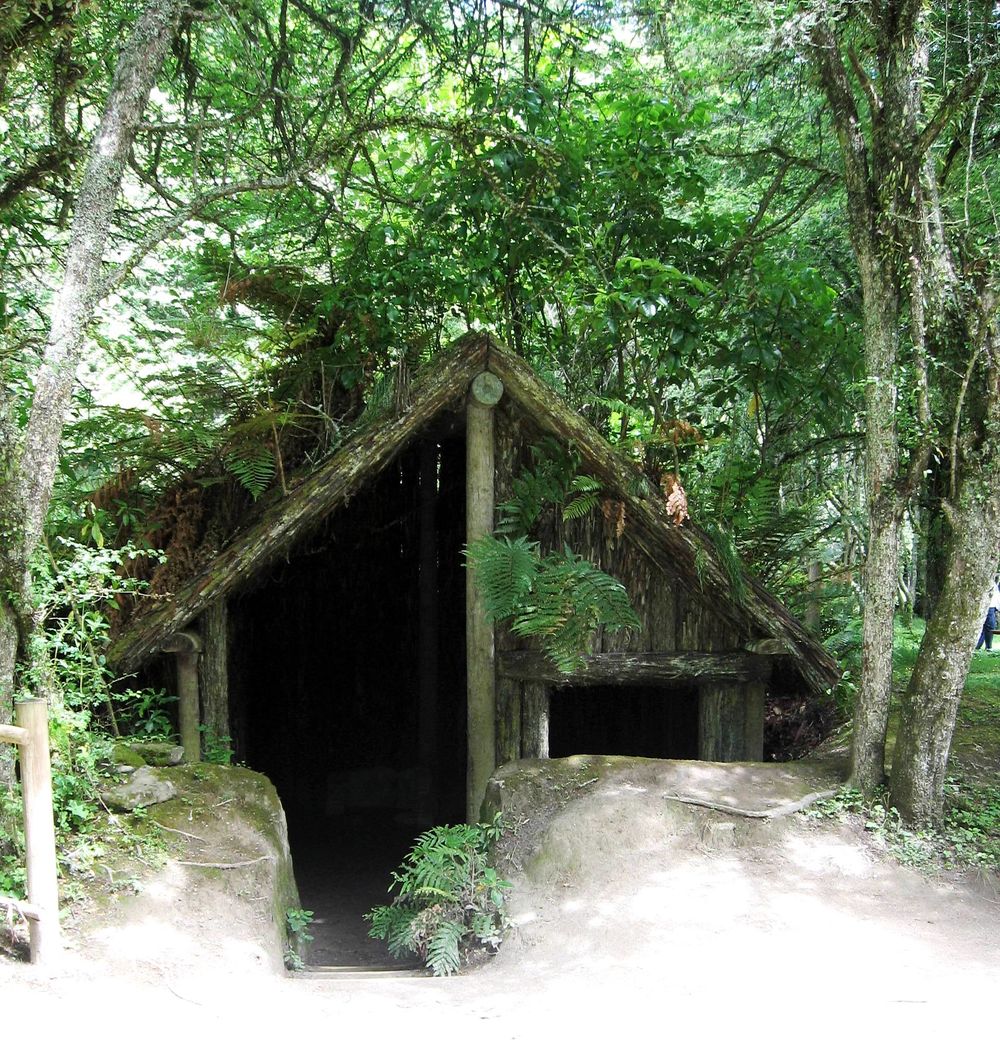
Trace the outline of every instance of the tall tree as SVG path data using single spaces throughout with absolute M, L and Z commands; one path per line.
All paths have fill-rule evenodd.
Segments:
M 62 285 L 52 304 L 48 335 L 41 366 L 34 380 L 34 396 L 23 441 L 13 423 L 11 403 L 0 403 L 0 464 L 2 468 L 0 575 L 0 721 L 11 721 L 17 664 L 30 662 L 32 634 L 38 624 L 32 611 L 30 562 L 41 536 L 57 464 L 60 439 L 87 328 L 100 295 L 105 248 L 128 157 L 142 114 L 184 9 L 186 0 L 149 0 L 122 52 L 103 114 L 93 140 L 77 199 Z M 14 780 L 10 757 L 0 764 L 0 785 Z
M 852 761 L 853 782 L 869 795 L 885 783 L 885 749 L 892 676 L 892 634 L 898 560 L 897 537 L 904 510 L 923 480 L 933 449 L 950 446 L 953 467 L 946 581 L 906 693 L 892 776 L 892 799 L 906 819 L 925 820 L 940 814 L 948 751 L 984 592 L 995 567 L 1000 536 L 1000 463 L 995 435 L 1000 409 L 995 321 L 997 274 L 979 248 L 967 201 L 964 216 L 945 212 L 935 145 L 945 131 L 968 127 L 968 106 L 980 104 L 987 70 L 996 59 L 993 8 L 967 6 L 969 48 L 963 68 L 955 79 L 933 51 L 949 43 L 938 32 L 927 0 L 891 0 L 874 4 L 815 4 L 800 20 L 839 141 L 851 238 L 861 282 L 866 368 L 866 466 L 869 531 L 865 572 L 861 683 L 855 716 Z M 904 404 L 915 402 L 907 460 L 901 462 L 899 429 Z M 956 366 L 966 379 L 956 387 L 946 376 Z M 967 140 L 968 164 L 973 165 L 976 145 L 973 134 Z

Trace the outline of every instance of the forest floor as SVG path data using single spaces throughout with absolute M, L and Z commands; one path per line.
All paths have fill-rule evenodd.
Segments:
M 532 852 L 514 856 L 513 930 L 497 959 L 461 977 L 348 980 L 299 979 L 281 976 L 261 942 L 252 888 L 202 896 L 179 885 L 176 860 L 148 873 L 141 918 L 70 930 L 66 963 L 54 972 L 0 960 L 0 1005 L 6 1034 L 35 1026 L 78 1042 L 139 1037 L 146 1041 L 212 1040 L 255 1042 L 307 1032 L 363 1035 L 367 1041 L 543 1042 L 653 1034 L 659 1039 L 694 1033 L 713 1043 L 731 1035 L 786 1039 L 930 1042 L 980 1031 L 995 1037 L 997 992 L 1000 987 L 1000 891 L 992 874 L 909 870 L 889 856 L 881 837 L 835 804 L 767 819 L 744 817 L 664 798 L 667 794 L 759 813 L 838 784 L 839 763 L 810 760 L 778 765 L 703 764 L 620 759 L 595 775 L 592 763 L 564 761 L 580 787 L 539 823 L 518 828 Z M 205 825 L 193 824 L 190 833 L 207 839 Z

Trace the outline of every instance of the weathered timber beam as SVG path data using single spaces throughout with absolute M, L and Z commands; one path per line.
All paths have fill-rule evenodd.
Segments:
M 562 673 L 545 655 L 530 650 L 501 653 L 498 658 L 499 675 L 527 681 L 579 686 L 622 685 L 658 685 L 683 683 L 763 681 L 770 677 L 773 661 L 772 657 L 741 652 L 723 653 L 603 653 L 584 656 L 579 667 L 569 674 Z
M 177 687 L 180 738 L 186 763 L 196 763 L 200 761 L 200 705 L 198 671 L 198 662 L 202 644 L 199 635 L 192 631 L 181 631 L 169 636 L 161 648 L 166 652 L 173 652 L 176 656 Z
M 795 652 L 786 640 L 769 638 L 756 640 L 746 644 L 745 649 L 749 653 L 774 656 L 794 656 Z
M 28 743 L 29 737 L 27 730 L 19 727 L 0 724 L 0 742 L 5 742 L 20 745 L 24 745 Z
M 466 580 L 466 665 L 467 687 L 467 821 L 477 823 L 488 782 L 495 768 L 496 745 L 495 740 L 496 701 L 495 636 L 493 623 L 486 613 L 486 601 L 474 571 L 468 570 Z M 493 532 L 495 513 L 495 457 L 494 408 L 503 394 L 503 384 L 491 373 L 483 372 L 475 377 L 470 386 L 466 412 L 466 540 L 469 545 Z
M 39 915 L 29 923 L 31 961 L 35 963 L 56 961 L 62 950 L 59 922 L 58 869 L 53 810 L 53 795 L 47 703 L 41 699 L 32 699 L 15 704 L 16 724 L 27 732 L 29 740 L 20 750 L 21 783 L 24 814 L 25 855 L 28 903 Z
M 29 920 L 37 922 L 44 919 L 47 913 L 42 909 L 25 901 L 3 896 L 0 896 L 0 910 L 6 910 L 8 913 L 15 912 L 26 920 Z
M 162 652 L 182 654 L 198 654 L 202 648 L 201 640 L 197 633 L 189 631 L 181 631 L 168 636 L 161 646 Z

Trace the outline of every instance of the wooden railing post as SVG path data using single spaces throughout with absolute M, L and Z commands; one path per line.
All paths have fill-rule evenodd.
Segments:
M 20 756 L 26 850 L 28 901 L 36 910 L 37 918 L 29 919 L 31 962 L 52 962 L 61 952 L 58 906 L 58 875 L 52 799 L 52 786 L 46 701 L 39 699 L 18 702 L 15 707 L 17 724 L 28 733 L 27 739 L 21 746 Z

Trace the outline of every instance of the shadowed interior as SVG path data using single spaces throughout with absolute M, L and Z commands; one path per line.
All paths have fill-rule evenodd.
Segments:
M 465 700 L 464 442 L 458 438 L 429 438 L 412 446 L 251 591 L 231 601 L 232 632 L 230 674 L 234 740 L 238 758 L 273 780 L 286 811 L 302 905 L 323 920 L 314 931 L 313 962 L 342 963 L 386 960 L 385 944 L 366 941 L 362 913 L 385 899 L 390 874 L 418 833 L 430 825 L 464 820 L 466 767 Z M 436 627 L 430 635 L 421 629 L 421 569 L 434 598 Z M 421 528 L 429 525 L 421 500 L 433 499 L 432 538 L 421 545 Z M 420 656 L 425 643 L 435 656 Z
M 696 687 L 686 688 L 593 686 L 589 687 L 561 687 L 553 690 L 550 704 L 549 753 L 552 758 L 581 754 L 607 754 L 695 760 L 698 756 L 698 695 Z

